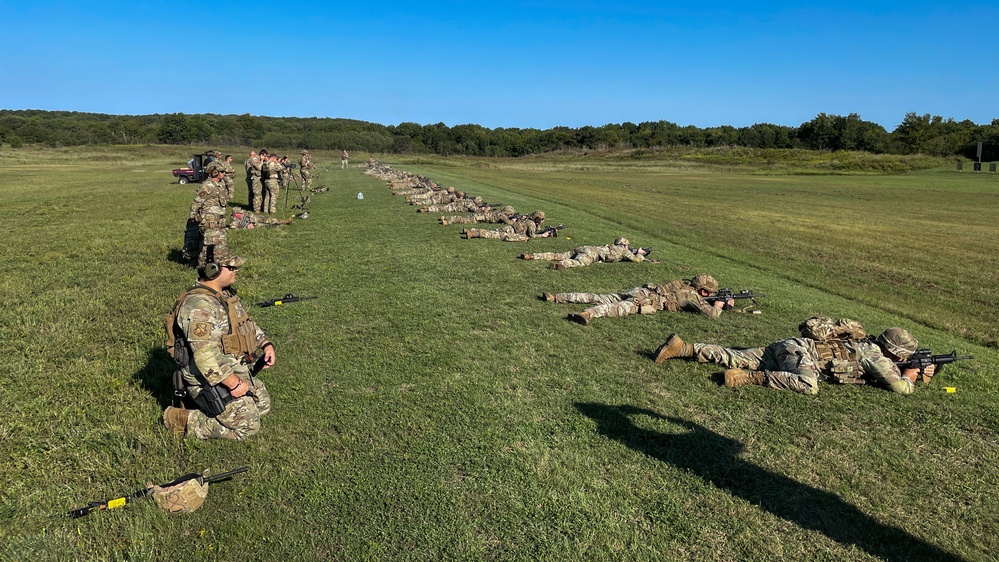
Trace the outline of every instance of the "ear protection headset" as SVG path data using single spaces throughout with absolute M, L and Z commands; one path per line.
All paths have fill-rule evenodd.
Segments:
M 215 245 L 213 244 L 206 247 L 206 262 L 202 270 L 202 277 L 207 280 L 213 280 L 219 277 L 222 271 L 222 266 L 215 261 Z

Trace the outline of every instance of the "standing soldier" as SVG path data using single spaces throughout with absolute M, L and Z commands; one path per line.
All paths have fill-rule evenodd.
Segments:
M 279 161 L 280 168 L 279 173 L 279 182 L 281 189 L 288 189 L 291 181 L 291 164 L 288 156 L 284 155 Z
M 262 201 L 261 164 L 260 158 L 256 151 L 251 151 L 250 156 L 245 162 L 246 175 L 246 179 L 248 190 L 248 205 L 255 211 L 260 211 L 260 206 Z
M 311 191 L 312 179 L 311 169 L 315 167 L 310 154 L 308 150 L 302 150 L 299 162 L 300 172 L 302 180 L 302 185 L 300 186 L 304 193 L 308 193 Z
M 271 399 L 263 382 L 251 371 L 259 353 L 262 369 L 273 366 L 276 359 L 274 346 L 259 327 L 253 322 L 232 286 L 245 259 L 234 255 L 226 248 L 209 246 L 208 260 L 199 270 L 199 281 L 179 297 L 171 313 L 167 315 L 167 346 L 180 367 L 179 373 L 183 387 L 198 406 L 196 410 L 173 407 L 166 408 L 163 417 L 164 425 L 175 434 L 193 436 L 199 439 L 217 438 L 243 440 L 257 433 L 260 428 L 260 417 L 271 410 Z
M 232 155 L 226 155 L 223 162 L 223 181 L 226 188 L 229 200 L 231 201 L 234 194 L 234 179 L 235 171 L 232 165 Z
M 346 169 L 348 165 L 348 153 L 346 149 L 345 148 L 342 152 L 341 161 L 341 169 Z
M 274 154 L 270 154 L 264 163 L 262 169 L 262 173 L 265 189 L 262 207 L 262 212 L 271 213 L 276 212 L 280 189 L 279 174 L 281 167 L 277 161 L 277 156 Z
M 183 252 L 185 258 L 191 260 L 193 266 L 204 263 L 204 246 L 215 244 L 222 246 L 226 245 L 226 227 L 225 220 L 226 208 L 228 201 L 227 192 L 221 179 L 221 172 L 217 167 L 210 171 L 210 176 L 199 188 L 192 202 L 185 232 L 185 246 Z

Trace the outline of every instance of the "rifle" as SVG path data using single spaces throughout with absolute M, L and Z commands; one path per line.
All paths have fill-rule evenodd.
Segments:
M 301 297 L 295 296 L 288 292 L 285 296 L 277 299 L 273 299 L 255 303 L 254 306 L 262 307 L 279 306 L 284 305 L 282 304 L 297 302 L 303 300 L 315 299 L 319 297 L 315 296 L 309 296 Z
M 540 231 L 540 235 L 544 236 L 557 237 L 558 235 L 558 231 L 562 230 L 567 227 L 563 224 L 560 224 L 556 226 L 549 225 L 544 229 Z
M 975 357 L 968 355 L 958 356 L 955 350 L 948 354 L 942 354 L 932 355 L 931 349 L 917 349 L 906 361 L 896 361 L 895 363 L 901 370 L 917 368 L 922 375 L 924 370 L 931 365 L 941 366 L 934 373 L 939 373 L 943 365 L 955 362 L 961 360 L 969 360 Z
M 150 488 L 144 488 L 126 496 L 104 501 L 89 502 L 87 506 L 70 511 L 66 515 L 71 519 L 79 518 L 87 515 L 94 511 L 98 511 L 117 508 L 146 496 L 150 493 Z M 227 479 L 237 474 L 249 471 L 249 466 L 216 475 L 204 476 L 198 473 L 189 473 L 171 482 L 161 485 L 162 489 L 192 480 L 197 480 L 199 484 L 212 483 Z
M 641 253 L 639 252 L 644 252 L 644 256 L 646 256 L 650 255 L 653 250 L 651 249 L 653 248 L 646 248 L 640 247 L 638 248 L 634 248 L 630 249 L 631 253 L 637 256 Z
M 755 299 L 758 297 L 764 297 L 767 295 L 760 293 L 755 294 L 750 290 L 742 290 L 734 294 L 731 288 L 723 288 L 718 290 L 715 294 L 707 297 L 703 297 L 705 301 L 712 305 L 717 301 L 726 301 L 730 299 L 736 300 L 743 299 L 750 299 L 755 305 Z M 734 307 L 726 304 L 723 308 L 723 310 L 730 310 Z

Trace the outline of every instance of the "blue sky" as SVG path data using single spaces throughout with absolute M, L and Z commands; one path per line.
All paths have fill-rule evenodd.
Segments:
M 4 22 L 0 35 L 0 109 L 68 110 L 115 114 L 202 113 L 349 118 L 389 125 L 405 122 L 541 128 L 665 120 L 700 127 L 762 123 L 797 126 L 821 113 L 841 115 L 855 113 L 892 131 L 910 111 L 987 124 L 999 116 L 999 72 L 994 58 L 999 42 L 999 3 L 951 2 L 652 2 L 533 1 L 309 3 L 178 2 L 0 1 Z

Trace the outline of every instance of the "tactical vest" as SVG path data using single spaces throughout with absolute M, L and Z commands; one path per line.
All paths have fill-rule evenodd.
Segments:
M 669 283 L 664 285 L 649 284 L 646 288 L 654 289 L 662 298 L 662 309 L 673 312 L 680 311 L 679 300 L 677 294 L 680 290 L 690 286 L 681 280 L 674 280 Z
M 191 353 L 188 341 L 177 323 L 177 315 L 181 306 L 188 297 L 194 295 L 209 295 L 215 298 L 226 310 L 229 329 L 227 334 L 222 335 L 220 345 L 224 354 L 230 354 L 241 358 L 251 355 L 257 348 L 255 324 L 243 308 L 237 306 L 239 299 L 234 290 L 228 295 L 217 292 L 210 288 L 200 284 L 195 284 L 179 297 L 170 312 L 165 315 L 164 320 L 167 335 L 166 350 L 179 366 L 186 367 L 190 364 Z
M 814 342 L 819 361 L 817 365 L 822 372 L 828 376 L 831 381 L 843 384 L 865 384 L 866 382 L 855 351 L 847 347 L 845 340 L 827 340 Z

